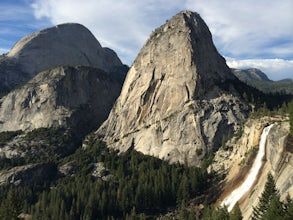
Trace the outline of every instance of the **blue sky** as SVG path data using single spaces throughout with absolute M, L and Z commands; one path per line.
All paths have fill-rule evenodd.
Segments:
M 114 49 L 124 63 L 131 65 L 137 54 L 152 31 L 181 10 L 190 10 L 198 12 L 206 22 L 212 33 L 214 42 L 218 50 L 226 59 L 229 67 L 242 68 L 255 67 L 264 71 L 271 79 L 276 80 L 286 78 L 293 78 L 293 0 L 278 1 L 274 0 L 227 0 L 223 1 L 217 0 L 147 0 L 143 1 L 133 0 L 89 0 L 85 1 L 79 0 L 0 0 L 0 53 L 8 52 L 17 40 L 29 33 L 61 23 L 72 22 L 83 24 L 93 33 L 102 45 Z

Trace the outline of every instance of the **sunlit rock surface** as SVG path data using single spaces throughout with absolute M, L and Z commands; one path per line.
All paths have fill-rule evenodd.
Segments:
M 231 82 L 236 79 L 227 66 L 223 57 L 219 55 L 213 43 L 208 27 L 197 13 L 185 11 L 178 14 L 154 31 L 143 47 L 128 73 L 120 95 L 107 120 L 97 132 L 98 137 L 102 136 L 109 146 L 124 151 L 133 146 L 138 151 L 174 162 L 178 161 L 182 163 L 187 160 L 189 164 L 199 165 L 201 160 L 207 152 L 219 147 L 223 135 L 227 135 L 228 130 L 234 131 L 246 118 L 249 107 L 243 103 Z M 223 84 L 227 90 L 222 89 Z

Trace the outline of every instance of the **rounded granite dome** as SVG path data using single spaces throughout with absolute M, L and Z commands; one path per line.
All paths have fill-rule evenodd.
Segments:
M 108 49 L 103 48 L 95 37 L 87 28 L 80 24 L 72 23 L 66 23 L 36 32 L 26 36 L 17 42 L 7 56 L 14 59 L 22 66 L 24 71 L 31 74 L 35 74 L 46 69 L 61 65 L 81 65 L 98 67 L 108 72 L 123 64 L 122 63 L 115 53 L 109 53 Z

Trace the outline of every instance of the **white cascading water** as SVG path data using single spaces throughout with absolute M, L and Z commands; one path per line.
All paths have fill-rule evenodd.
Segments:
M 221 204 L 221 206 L 226 206 L 229 212 L 232 210 L 235 205 L 242 197 L 245 194 L 249 191 L 256 179 L 262 165 L 262 160 L 265 154 L 265 149 L 267 136 L 269 132 L 273 125 L 274 124 L 271 124 L 263 129 L 259 145 L 259 149 L 256 157 L 251 169 L 250 170 L 244 182 L 230 194 L 225 198 Z

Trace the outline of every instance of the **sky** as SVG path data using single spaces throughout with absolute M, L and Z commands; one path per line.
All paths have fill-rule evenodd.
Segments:
M 189 10 L 198 12 L 208 25 L 213 36 L 214 43 L 221 55 L 225 57 L 228 65 L 234 68 L 258 68 L 267 74 L 270 79 L 277 80 L 288 78 L 293 78 L 293 0 L 227 0 L 223 1 L 217 0 L 146 0 L 142 1 L 134 0 L 89 0 L 85 1 L 79 0 L 1 0 L 0 5 L 0 54 L 8 52 L 19 39 L 32 32 L 62 23 L 73 22 L 82 24 L 90 30 L 104 47 L 108 47 L 114 50 L 125 64 L 131 65 L 144 43 L 152 32 L 170 18 L 182 10 Z

